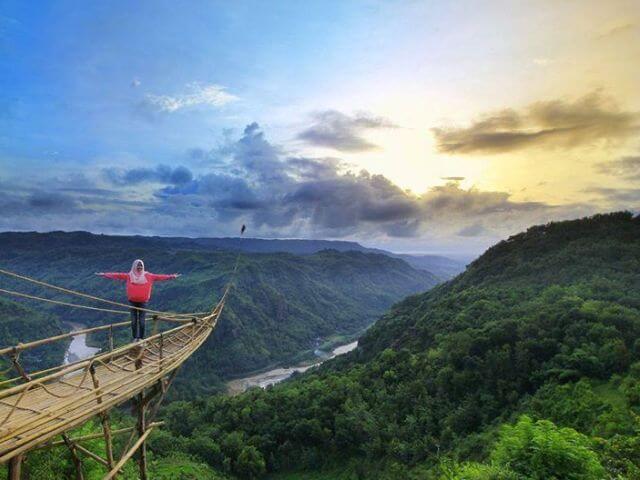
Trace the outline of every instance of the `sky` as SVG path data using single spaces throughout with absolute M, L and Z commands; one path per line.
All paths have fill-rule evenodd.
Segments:
M 616 210 L 640 211 L 640 8 L 638 0 L 486 1 L 189 1 L 31 2 L 0 0 L 0 231 L 88 230 L 96 233 L 177 236 L 236 236 L 244 223 L 253 237 L 343 239 L 400 252 L 455 254 L 475 254 L 532 225 Z

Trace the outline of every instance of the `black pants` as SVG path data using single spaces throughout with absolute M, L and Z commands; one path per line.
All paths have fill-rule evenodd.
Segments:
M 132 337 L 135 339 L 140 339 L 144 338 L 145 328 L 145 316 L 146 312 L 133 308 L 130 310 L 131 314 L 131 321 Z M 135 307 L 145 308 L 146 304 L 142 302 L 136 302 L 130 301 L 130 304 Z

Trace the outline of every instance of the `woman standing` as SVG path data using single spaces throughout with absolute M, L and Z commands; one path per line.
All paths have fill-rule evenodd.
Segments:
M 145 271 L 143 260 L 137 259 L 133 263 L 131 269 L 128 273 L 113 272 L 105 273 L 95 273 L 97 275 L 116 280 L 126 281 L 126 289 L 128 300 L 132 306 L 131 311 L 131 321 L 132 335 L 135 341 L 139 341 L 144 338 L 145 322 L 145 313 L 144 309 L 151 296 L 153 283 L 157 281 L 164 281 L 174 279 L 180 276 L 180 274 L 155 274 Z

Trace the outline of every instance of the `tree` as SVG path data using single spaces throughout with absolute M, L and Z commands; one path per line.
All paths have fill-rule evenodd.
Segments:
M 542 420 L 535 422 L 528 416 L 522 416 L 514 426 L 506 425 L 502 428 L 499 441 L 494 448 L 491 455 L 492 463 L 497 466 L 507 468 L 531 480 L 550 480 L 554 479 L 573 480 L 600 480 L 605 477 L 605 472 L 596 454 L 592 451 L 589 438 L 570 428 L 559 428 L 550 421 Z
M 463 464 L 457 464 L 452 467 L 446 466 L 441 466 L 443 473 L 439 480 L 524 480 L 522 477 L 505 468 L 470 462 Z
M 251 479 L 258 478 L 266 472 L 266 464 L 263 456 L 254 446 L 245 446 L 238 457 L 236 463 L 235 470 L 237 474 L 244 478 Z

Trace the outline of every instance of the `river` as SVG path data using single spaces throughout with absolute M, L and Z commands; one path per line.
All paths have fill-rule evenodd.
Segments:
M 243 392 L 249 388 L 257 386 L 261 388 L 265 388 L 269 386 L 280 382 L 288 378 L 296 372 L 305 372 L 311 368 L 319 365 L 327 360 L 354 350 L 358 344 L 358 340 L 348 344 L 337 347 L 329 354 L 320 355 L 317 351 L 316 355 L 323 359 L 311 364 L 304 364 L 292 367 L 284 368 L 277 368 L 252 376 L 238 379 L 227 382 L 227 390 L 230 395 L 235 395 Z
M 64 364 L 67 364 L 92 356 L 101 350 L 98 348 L 88 346 L 86 342 L 87 338 L 87 334 L 80 334 L 73 337 L 64 357 Z M 71 332 L 81 330 L 86 328 L 86 326 L 78 323 L 66 322 L 69 327 Z
M 304 372 L 311 368 L 319 365 L 327 360 L 354 350 L 358 344 L 358 340 L 348 344 L 339 346 L 328 353 L 317 350 L 316 354 L 320 360 L 310 364 L 307 363 L 292 367 L 284 368 L 278 368 L 248 377 L 243 378 L 230 381 L 227 384 L 229 394 L 238 394 L 252 387 L 258 386 L 264 388 L 282 381 L 288 378 L 296 372 Z M 99 348 L 88 346 L 86 342 L 87 338 L 87 334 L 80 334 L 73 337 L 64 357 L 64 365 L 92 356 L 101 350 Z M 72 331 L 77 331 L 86 328 L 86 326 L 78 323 L 66 322 Z

